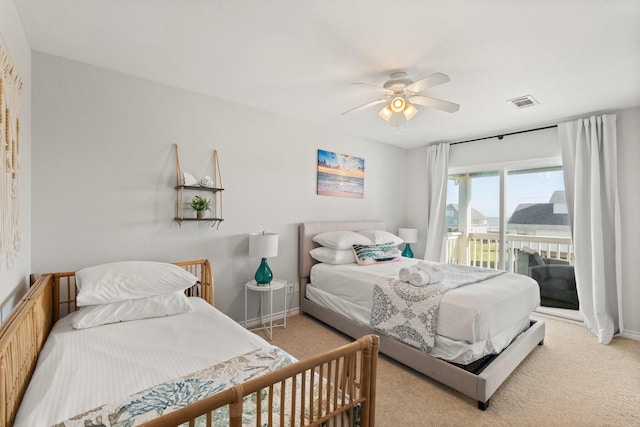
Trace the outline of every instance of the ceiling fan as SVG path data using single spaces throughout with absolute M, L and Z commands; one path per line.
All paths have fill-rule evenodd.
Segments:
M 377 90 L 383 94 L 384 98 L 372 101 L 349 110 L 342 113 L 342 115 L 362 110 L 377 105 L 384 103 L 385 105 L 378 113 L 381 118 L 388 122 L 394 115 L 396 119 L 392 121 L 392 125 L 398 126 L 401 120 L 410 120 L 418 111 L 414 104 L 442 110 L 451 113 L 458 111 L 460 106 L 458 104 L 418 94 L 426 89 L 448 82 L 450 79 L 447 75 L 440 73 L 435 73 L 414 82 L 407 78 L 406 72 L 394 72 L 391 77 L 382 87 L 366 83 L 352 83 L 352 85 L 360 85 Z

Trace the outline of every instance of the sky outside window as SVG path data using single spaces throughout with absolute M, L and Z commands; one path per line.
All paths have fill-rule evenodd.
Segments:
M 564 191 L 564 184 L 562 168 L 549 168 L 551 169 L 520 171 L 508 172 L 507 183 L 507 203 L 506 208 L 508 218 L 512 215 L 517 206 L 522 203 L 549 203 L 554 192 L 559 191 Z
M 508 171 L 507 184 L 507 192 L 506 213 L 509 218 L 520 203 L 549 203 L 552 194 L 556 191 L 564 191 L 563 173 L 562 167 L 536 170 Z M 499 217 L 499 177 L 497 172 L 477 174 L 471 174 L 472 180 L 471 189 L 472 207 L 488 218 Z M 451 176 L 448 181 L 447 192 L 447 204 L 459 204 L 459 186 Z

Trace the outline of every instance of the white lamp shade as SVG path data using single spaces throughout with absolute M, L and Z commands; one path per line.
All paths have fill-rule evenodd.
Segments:
M 278 235 L 275 233 L 269 233 L 264 232 L 260 233 L 251 233 L 249 237 L 249 248 L 250 256 L 254 257 L 263 258 L 275 257 L 278 253 Z
M 386 121 L 389 121 L 392 116 L 393 116 L 393 112 L 390 107 L 389 104 L 387 104 L 380 110 L 379 115 L 380 117 Z
M 405 108 L 403 111 L 403 115 L 405 116 L 406 120 L 410 120 L 418 111 L 412 104 L 408 103 L 407 103 Z
M 405 108 L 406 103 L 404 99 L 401 97 L 396 97 L 389 103 L 390 107 L 393 112 L 402 112 Z
M 399 228 L 398 234 L 400 238 L 401 239 L 406 243 L 416 243 L 418 239 L 418 230 L 416 229 L 404 228 Z

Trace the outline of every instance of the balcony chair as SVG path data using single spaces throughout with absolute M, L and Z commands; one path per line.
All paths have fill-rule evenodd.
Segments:
M 538 253 L 526 248 L 524 248 L 518 252 L 517 259 L 517 273 L 523 274 L 531 277 L 538 283 L 540 290 L 541 306 L 550 307 L 572 309 L 577 310 L 579 307 L 574 268 L 566 261 L 556 259 L 542 258 Z

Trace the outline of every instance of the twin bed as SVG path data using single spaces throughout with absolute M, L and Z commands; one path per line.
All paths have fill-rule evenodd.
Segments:
M 191 308 L 181 314 L 112 323 L 81 329 L 75 328 L 82 311 L 76 311 L 77 286 L 74 272 L 47 274 L 40 277 L 0 328 L 0 426 L 125 426 L 138 425 L 161 426 L 188 424 L 200 426 L 327 425 L 374 425 L 377 336 L 368 336 L 335 350 L 300 361 L 246 330 L 213 307 L 213 280 L 208 260 L 181 262 L 177 265 L 192 273 L 198 281 L 184 290 Z
M 539 304 L 538 286 L 531 278 L 506 272 L 476 284 L 471 284 L 454 289 L 443 295 L 439 307 L 434 348 L 427 352 L 385 335 L 370 326 L 374 285 L 385 277 L 397 277 L 400 267 L 411 265 L 417 261 L 405 259 L 385 264 L 361 266 L 354 263 L 335 265 L 327 263 L 318 263 L 309 253 L 320 245 L 312 239 L 322 233 L 338 231 L 384 230 L 384 223 L 377 221 L 355 222 L 313 222 L 299 224 L 299 237 L 300 310 L 304 313 L 310 315 L 354 338 L 373 333 L 380 335 L 380 352 L 476 400 L 480 409 L 486 409 L 494 392 L 536 346 L 544 342 L 544 321 L 530 321 L 530 314 Z

